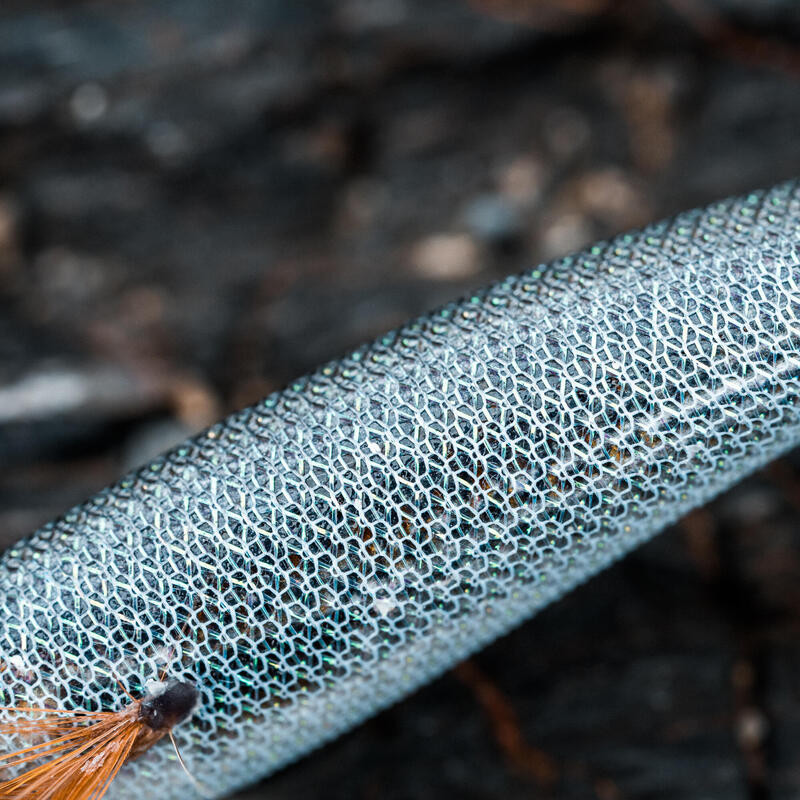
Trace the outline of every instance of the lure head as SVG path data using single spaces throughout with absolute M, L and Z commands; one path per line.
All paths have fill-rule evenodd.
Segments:
M 199 698 L 199 693 L 196 687 L 190 682 L 176 680 L 165 684 L 160 684 L 140 702 L 139 711 L 139 720 L 155 731 L 166 731 L 183 721 L 190 715 L 197 705 Z

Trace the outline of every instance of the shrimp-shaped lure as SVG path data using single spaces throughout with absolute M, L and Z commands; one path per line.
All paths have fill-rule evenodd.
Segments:
M 177 653 L 170 677 L 196 686 L 203 699 L 195 716 L 175 732 L 190 771 L 218 798 L 275 770 L 396 700 L 512 627 L 676 520 L 800 441 L 800 184 L 792 182 L 684 214 L 498 283 L 405 326 L 232 416 L 113 486 L 9 550 L 0 562 L 0 687 L 5 707 L 108 709 L 117 695 L 113 675 L 135 688 L 165 647 Z M 184 800 L 198 792 L 167 747 L 156 747 L 121 768 L 107 796 L 116 800 Z M 127 725 L 119 751 L 90 778 L 91 757 L 65 797 L 82 798 L 79 788 L 100 785 L 149 738 L 143 702 L 115 717 L 95 717 L 91 736 L 103 737 L 109 725 Z M 80 747 L 82 718 L 62 724 L 55 718 L 49 745 L 30 753 L 60 755 L 60 735 Z M 0 731 L 7 751 L 24 749 L 26 728 L 10 720 Z

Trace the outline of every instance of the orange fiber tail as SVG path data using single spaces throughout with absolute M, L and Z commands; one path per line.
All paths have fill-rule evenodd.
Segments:
M 143 725 L 127 708 L 118 712 L 69 712 L 51 709 L 13 708 L 0 711 L 43 713 L 46 717 L 38 719 L 22 719 L 0 724 L 0 733 L 27 736 L 41 741 L 0 757 L 0 770 L 36 761 L 41 762 L 13 778 L 0 782 L 0 800 L 101 800 L 113 779 L 130 754 Z

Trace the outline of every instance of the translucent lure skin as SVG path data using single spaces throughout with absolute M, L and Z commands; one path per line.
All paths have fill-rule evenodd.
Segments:
M 170 677 L 191 680 L 202 690 L 202 703 L 191 722 L 175 730 L 190 769 L 218 798 L 271 772 L 355 724 L 456 663 L 749 473 L 800 442 L 800 183 L 794 182 L 690 212 L 513 278 L 407 325 L 226 420 L 78 507 L 4 554 L 0 570 L 1 705 L 20 703 L 92 708 L 125 704 L 114 674 L 135 691 L 168 660 Z M 107 797 L 170 800 L 196 796 L 169 749 L 159 745 L 124 768 Z

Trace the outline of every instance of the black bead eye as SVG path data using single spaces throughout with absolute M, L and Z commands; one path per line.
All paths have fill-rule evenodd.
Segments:
M 140 708 L 140 719 L 154 730 L 170 729 L 184 720 L 196 706 L 200 694 L 192 683 L 180 681 L 173 681 L 159 694 L 142 701 Z
M 146 712 L 142 717 L 143 721 L 150 727 L 156 730 L 163 728 L 164 716 L 159 708 L 151 706 L 147 708 Z

